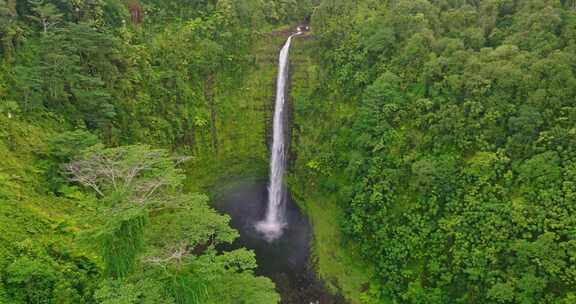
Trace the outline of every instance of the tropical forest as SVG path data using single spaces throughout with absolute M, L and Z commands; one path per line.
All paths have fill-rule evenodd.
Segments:
M 576 304 L 576 0 L 0 0 L 0 304 L 561 304 Z

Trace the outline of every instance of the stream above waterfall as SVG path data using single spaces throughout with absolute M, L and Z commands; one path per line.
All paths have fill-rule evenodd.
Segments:
M 311 225 L 289 196 L 286 201 L 285 219 L 287 224 L 282 237 L 270 242 L 260 233 L 256 229 L 254 224 L 263 218 L 267 210 L 268 192 L 266 182 L 245 181 L 231 187 L 216 200 L 215 207 L 222 212 L 229 214 L 232 219 L 231 223 L 234 228 L 240 231 L 240 237 L 229 249 L 234 249 L 244 247 L 255 251 L 258 264 L 257 274 L 271 278 L 276 283 L 278 291 L 282 297 L 282 303 L 291 304 L 329 304 L 346 303 L 339 297 L 331 295 L 320 281 L 316 279 L 310 257 L 312 234 Z

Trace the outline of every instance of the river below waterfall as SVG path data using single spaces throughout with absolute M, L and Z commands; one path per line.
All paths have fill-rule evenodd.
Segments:
M 286 203 L 286 217 L 287 225 L 282 236 L 278 239 L 272 242 L 267 241 L 262 234 L 256 230 L 255 224 L 263 218 L 267 210 L 268 196 L 267 184 L 263 182 L 244 182 L 231 187 L 216 200 L 215 207 L 222 212 L 229 214 L 232 219 L 232 226 L 240 231 L 240 238 L 229 249 L 245 247 L 255 251 L 259 267 L 256 274 L 269 277 L 276 283 L 278 291 L 282 298 L 282 303 L 291 304 L 328 304 L 345 303 L 341 298 L 331 295 L 320 281 L 316 279 L 310 257 L 310 247 L 312 239 L 312 230 L 309 222 L 289 197 Z

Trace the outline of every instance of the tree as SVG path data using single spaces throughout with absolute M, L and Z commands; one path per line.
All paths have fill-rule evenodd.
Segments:
M 169 156 L 167 150 L 152 149 L 148 146 L 133 146 L 105 149 L 101 146 L 96 146 L 86 151 L 81 158 L 64 166 L 65 172 L 70 176 L 70 180 L 92 189 L 102 198 L 119 197 L 125 200 L 117 203 L 123 203 L 141 205 L 149 205 L 158 201 L 170 192 L 174 192 L 176 188 L 180 186 L 184 178 L 183 171 L 174 166 L 187 160 L 187 158 L 180 158 L 176 159 Z
M 1 44 L 0 48 L 6 60 L 11 60 L 14 54 L 16 45 L 22 38 L 23 34 L 23 30 L 20 26 L 16 20 L 17 14 L 15 8 L 15 3 L 11 1 L 7 2 L 4 0 L 0 0 L 0 31 L 1 39 L 0 37 Z
M 95 296 L 106 303 L 140 303 L 141 298 L 148 299 L 146 303 L 158 303 L 150 300 L 153 296 L 145 286 L 151 283 L 144 278 L 151 278 L 167 292 L 166 298 L 185 299 L 194 303 L 232 303 L 240 299 L 251 299 L 250 302 L 258 303 L 260 297 L 273 304 L 279 300 L 271 282 L 267 279 L 254 277 L 252 273 L 256 266 L 254 253 L 244 250 L 218 253 L 217 246 L 224 243 L 231 244 L 239 234 L 229 226 L 230 217 L 219 214 L 208 205 L 208 198 L 203 195 L 182 193 L 183 172 L 177 166 L 189 158 L 183 157 L 171 157 L 167 151 L 140 145 L 114 148 L 107 148 L 97 145 L 87 149 L 73 161 L 65 165 L 64 169 L 70 180 L 93 190 L 99 199 L 100 206 L 91 223 L 95 227 L 87 232 L 87 240 L 96 240 L 105 266 L 105 271 L 110 280 L 104 283 Z M 234 286 L 228 298 L 218 291 L 226 284 Z M 248 283 L 255 287 L 248 289 L 240 288 Z
M 133 283 L 129 281 L 117 280 L 106 280 L 101 283 L 98 290 L 96 290 L 95 295 L 96 300 L 101 304 L 172 304 L 176 303 L 173 297 L 172 297 L 162 290 L 162 284 L 152 279 L 146 279 Z
M 3 19 L 0 19 L 0 20 L 4 20 L 4 18 L 13 16 L 13 12 L 12 11 L 8 5 L 5 0 L 0 0 L 0 17 Z
M 54 4 L 50 3 L 45 4 L 43 0 L 29 0 L 30 4 L 33 5 L 32 11 L 35 14 L 28 17 L 38 22 L 42 27 L 44 33 L 46 34 L 50 28 L 57 24 L 62 18 L 63 14 L 59 12 L 58 8 Z
M 137 257 L 142 254 L 144 243 L 144 231 L 149 213 L 156 209 L 160 209 L 169 207 L 177 209 L 186 201 L 175 197 L 178 196 L 177 190 L 184 177 L 181 170 L 174 165 L 186 159 L 172 159 L 165 150 L 152 149 L 147 146 L 131 146 L 106 149 L 99 145 L 88 149 L 80 158 L 63 166 L 66 173 L 72 181 L 94 190 L 103 203 L 101 222 L 104 224 L 93 232 L 93 237 L 101 241 L 102 255 L 106 261 L 108 274 L 115 277 L 125 277 L 131 272 L 136 262 Z

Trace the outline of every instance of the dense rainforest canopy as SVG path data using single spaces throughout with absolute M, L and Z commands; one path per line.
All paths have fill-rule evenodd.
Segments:
M 576 304 L 576 1 L 570 0 L 11 0 L 0 1 L 0 304 L 89 303 L 117 304 L 174 303 L 278 303 L 280 299 L 270 278 L 255 276 L 256 258 L 250 249 L 221 250 L 239 236 L 229 225 L 230 218 L 211 209 L 209 196 L 199 193 L 227 174 L 266 175 L 266 134 L 273 91 L 275 55 L 284 38 L 266 34 L 309 18 L 312 30 L 309 38 L 296 39 L 292 89 L 293 140 L 291 145 L 290 186 L 315 227 L 314 253 L 319 275 L 354 304 L 515 303 Z
M 322 2 L 311 20 L 317 41 L 318 81 L 314 88 L 296 97 L 300 143 L 294 183 L 319 197 L 337 194 L 338 206 L 344 210 L 340 226 L 346 237 L 372 269 L 371 280 L 365 284 L 363 300 L 372 303 L 576 303 L 576 6 L 574 1 L 548 0 L 424 0 L 356 1 L 335 0 Z
M 253 252 L 243 249 L 224 252 L 218 247 L 236 240 L 238 233 L 229 226 L 229 218 L 210 208 L 208 197 L 188 190 L 199 188 L 198 183 L 187 181 L 188 172 L 196 170 L 195 164 L 215 159 L 221 147 L 230 149 L 231 144 L 221 143 L 232 134 L 222 127 L 233 104 L 226 104 L 223 92 L 245 85 L 247 72 L 256 66 L 252 45 L 271 28 L 301 20 L 312 4 L 294 0 L 269 1 L 135 0 L 0 0 L 0 304 L 34 303 L 97 303 L 116 304 L 151 303 L 277 303 L 279 298 L 271 279 L 255 276 L 256 261 Z

